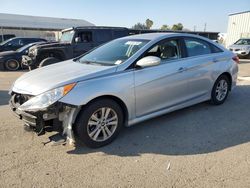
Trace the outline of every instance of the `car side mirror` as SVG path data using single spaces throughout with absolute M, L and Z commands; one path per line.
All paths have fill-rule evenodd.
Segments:
M 75 39 L 75 43 L 80 43 L 81 42 L 81 38 L 80 37 L 76 37 Z
M 159 65 L 161 63 L 161 59 L 159 57 L 153 56 L 149 56 L 145 57 L 141 59 L 138 61 L 137 61 L 136 65 L 143 68 L 145 67 L 149 67 Z

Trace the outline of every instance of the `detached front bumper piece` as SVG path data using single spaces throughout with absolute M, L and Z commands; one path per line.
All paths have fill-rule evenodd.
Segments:
M 77 115 L 80 110 L 80 108 L 76 106 L 69 105 L 62 103 L 58 102 L 49 107 L 45 110 L 44 111 L 28 112 L 19 110 L 18 107 L 31 98 L 32 98 L 32 96 L 15 93 L 11 92 L 11 98 L 9 102 L 10 107 L 11 109 L 18 118 L 25 122 L 25 124 L 32 128 L 38 135 L 41 135 L 45 133 L 48 127 L 53 130 L 60 130 L 66 136 L 70 143 L 74 143 L 74 136 L 72 127 Z
M 9 100 L 9 105 L 11 109 L 14 113 L 14 115 L 18 117 L 20 120 L 24 121 L 25 124 L 29 126 L 39 135 L 41 135 L 45 133 L 45 122 L 42 118 L 42 114 L 38 112 L 31 113 L 22 111 L 21 112 L 18 108 L 20 105 L 16 103 L 15 102 L 15 96 L 14 94 L 11 98 L 10 102 Z

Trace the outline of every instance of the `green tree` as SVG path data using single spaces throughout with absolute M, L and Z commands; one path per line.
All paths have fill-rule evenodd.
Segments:
M 149 19 L 147 19 L 145 23 L 146 23 L 147 30 L 148 29 L 150 29 L 153 25 L 153 21 Z
M 170 27 L 167 25 L 162 25 L 161 30 L 170 30 Z
M 183 30 L 183 24 L 181 23 L 177 23 L 179 24 L 175 24 L 172 26 L 172 30 Z
M 146 25 L 142 23 L 139 23 L 139 22 L 133 26 L 132 25 L 132 29 L 143 30 L 148 29 Z

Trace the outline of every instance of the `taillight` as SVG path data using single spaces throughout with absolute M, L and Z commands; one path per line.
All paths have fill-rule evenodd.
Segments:
M 239 64 L 240 60 L 239 62 L 239 57 L 237 56 L 235 56 L 231 59 L 238 64 Z

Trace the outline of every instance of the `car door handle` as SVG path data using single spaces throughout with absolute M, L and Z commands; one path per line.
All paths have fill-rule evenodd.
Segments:
M 178 72 L 182 72 L 187 70 L 188 69 L 184 67 L 180 67 L 178 70 Z

